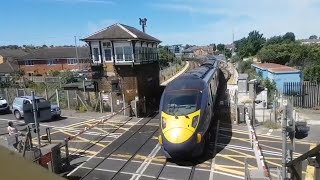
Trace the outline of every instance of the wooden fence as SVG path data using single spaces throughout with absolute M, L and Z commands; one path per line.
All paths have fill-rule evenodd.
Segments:
M 7 100 L 11 106 L 15 98 L 15 97 L 24 96 L 30 96 L 33 90 L 37 96 L 43 97 L 51 102 L 51 104 L 56 104 L 62 109 L 76 110 L 80 110 L 80 106 L 84 111 L 107 112 L 111 112 L 113 104 L 116 104 L 112 100 L 111 96 L 112 96 L 110 92 L 85 92 L 77 90 L 72 90 L 50 89 L 46 89 L 43 91 L 36 91 L 33 89 L 24 88 L 26 89 L 10 88 L 0 88 L 0 95 Z
M 304 82 L 285 82 L 283 87 L 283 91 L 282 94 L 287 98 L 289 98 L 292 103 L 294 107 L 306 108 L 310 108 L 319 107 L 320 105 L 320 84 L 319 84 L 315 82 L 310 82 L 306 81 Z

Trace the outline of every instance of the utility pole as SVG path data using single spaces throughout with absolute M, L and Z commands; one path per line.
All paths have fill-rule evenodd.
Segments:
M 79 62 L 78 54 L 77 43 L 77 36 L 74 36 L 75 40 L 75 45 L 76 55 L 77 63 L 79 63 L 79 69 L 82 70 L 82 66 L 81 62 Z
M 32 104 L 33 108 L 32 108 L 33 110 L 35 125 L 37 136 L 39 150 L 41 147 L 40 136 L 39 129 L 39 125 L 37 117 L 37 112 L 38 110 L 36 106 L 35 95 L 34 91 L 31 92 L 32 96 Z
M 232 29 L 232 56 L 234 53 L 234 29 Z
M 286 179 L 287 177 L 286 163 L 287 157 L 287 126 L 286 109 L 286 105 L 283 111 L 282 122 L 282 179 Z

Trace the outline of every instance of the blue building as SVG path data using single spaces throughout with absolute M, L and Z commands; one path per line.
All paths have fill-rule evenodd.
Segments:
M 303 80 L 303 75 L 301 71 L 291 67 L 273 63 L 259 63 L 255 64 L 252 64 L 256 71 L 263 79 L 268 79 L 275 82 L 276 84 L 277 89 L 279 92 L 283 92 L 283 87 L 285 82 L 302 82 Z

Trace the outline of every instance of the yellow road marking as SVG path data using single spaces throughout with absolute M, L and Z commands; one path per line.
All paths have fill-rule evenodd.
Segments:
M 280 164 L 278 164 L 268 160 L 266 160 L 267 163 L 280 167 L 282 167 L 282 165 Z
M 240 152 L 241 151 L 237 151 L 233 149 L 227 149 L 230 151 L 243 155 L 245 157 L 256 158 L 254 156 Z
M 77 136 L 75 137 L 77 138 L 84 141 L 84 142 L 88 142 L 96 145 L 104 148 L 105 147 L 107 146 L 99 143 L 94 143 L 90 140 Z M 70 136 L 73 136 L 73 134 L 60 130 L 59 131 Z
M 272 149 L 276 150 L 280 152 L 282 152 L 282 149 L 270 146 L 263 144 L 260 143 L 259 145 L 262 146 Z M 293 152 L 295 153 L 293 154 L 299 156 L 303 154 L 299 153 Z
M 108 132 L 100 128 L 95 127 L 91 129 L 95 129 L 107 134 L 111 133 L 109 132 Z M 92 125 L 88 124 L 86 124 L 90 126 Z
M 215 166 L 215 170 L 223 171 L 224 172 L 233 174 L 241 176 L 244 176 L 245 175 L 243 171 L 238 171 L 234 170 L 221 167 L 217 166 L 216 168 Z
M 314 174 L 315 168 L 313 166 L 307 165 L 306 174 L 305 179 L 308 180 L 313 180 L 314 178 Z M 316 147 L 316 145 L 311 145 L 310 148 L 310 150 Z
M 221 136 L 218 138 L 226 138 L 231 137 L 231 139 L 236 140 L 242 141 L 245 142 L 250 142 L 250 140 L 245 138 L 239 138 L 232 136 L 222 134 L 218 135 Z
M 245 165 L 245 163 L 236 159 L 232 158 L 227 155 L 222 155 L 220 156 L 226 159 L 230 159 L 228 160 L 233 161 L 243 165 Z M 253 166 L 249 164 L 249 167 L 253 168 Z
M 221 165 L 217 164 L 214 166 L 218 166 L 224 168 L 239 169 L 243 169 L 246 167 L 242 166 L 244 167 L 239 166 L 225 165 Z M 253 170 L 259 169 L 256 167 L 252 167 L 254 168 L 247 168 Z
M 96 151 L 92 151 L 88 150 L 79 149 L 68 147 L 68 150 L 73 152 L 80 153 L 86 153 L 92 155 L 96 154 L 97 152 Z

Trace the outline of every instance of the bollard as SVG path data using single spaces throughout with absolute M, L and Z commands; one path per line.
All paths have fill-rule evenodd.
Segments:
M 69 157 L 68 143 L 68 139 L 66 138 L 63 140 L 65 141 L 65 145 L 66 157 L 66 165 L 69 166 L 70 166 Z
M 51 137 L 50 128 L 46 128 L 46 132 L 48 140 L 48 141 L 51 145 Z

